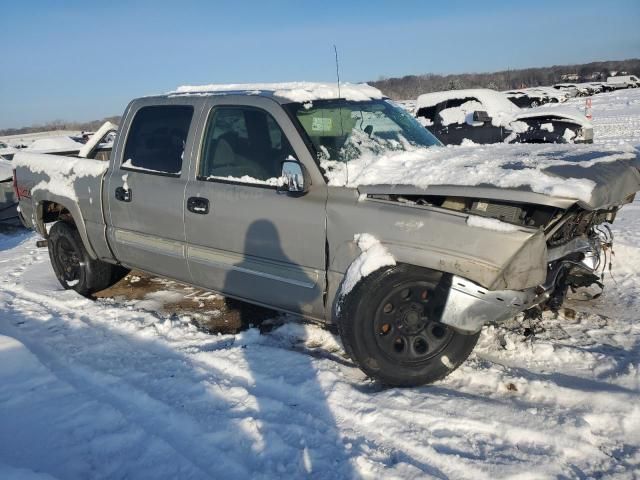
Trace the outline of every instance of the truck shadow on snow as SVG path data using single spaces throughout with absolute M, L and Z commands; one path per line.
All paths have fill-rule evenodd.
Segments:
M 258 454 L 268 457 L 282 449 L 280 418 L 281 412 L 273 408 L 273 402 L 261 392 L 273 388 L 273 377 L 282 376 L 282 387 L 290 391 L 281 397 L 295 418 L 295 411 L 302 405 L 312 402 L 313 428 L 295 429 L 289 432 L 297 438 L 288 438 L 288 464 L 297 465 L 297 475 L 324 477 L 329 471 L 332 478 L 357 478 L 353 471 L 334 415 L 328 405 L 327 390 L 331 385 L 321 385 L 320 373 L 312 361 L 315 356 L 306 351 L 290 356 L 287 365 L 281 364 L 274 350 L 265 345 L 253 348 L 261 343 L 249 343 L 244 348 L 244 358 L 254 381 L 250 388 L 253 392 L 258 403 L 257 410 L 262 413 L 260 432 L 263 440 Z M 259 238 L 267 245 L 276 246 L 275 257 L 285 259 L 292 278 L 313 283 L 301 267 L 288 258 L 282 248 L 279 235 L 275 226 L 267 220 L 257 220 L 250 225 L 245 236 L 245 252 L 249 252 L 249 240 Z M 256 266 L 244 261 L 235 265 L 225 279 L 224 292 L 246 292 L 252 276 L 246 274 Z M 291 293 L 296 304 L 293 310 L 303 312 L 305 305 L 317 300 L 318 290 L 310 288 L 301 295 L 300 288 Z M 240 309 L 247 314 L 241 320 L 242 325 L 251 325 L 251 309 Z M 287 282 L 282 282 L 281 288 L 287 290 Z M 255 285 L 260 288 L 259 280 Z

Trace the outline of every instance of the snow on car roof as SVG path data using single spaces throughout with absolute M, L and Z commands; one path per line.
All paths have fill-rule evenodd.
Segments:
M 66 136 L 59 136 L 61 137 L 41 138 L 34 141 L 24 150 L 40 152 L 46 151 L 48 152 L 74 150 L 79 150 L 84 145 Z
M 239 93 L 259 95 L 267 93 L 294 102 L 306 102 L 315 100 L 332 99 L 340 98 L 353 101 L 362 101 L 385 98 L 380 90 L 365 83 L 358 84 L 348 83 L 341 83 L 339 87 L 337 83 L 295 82 L 286 82 L 284 83 L 223 84 L 214 84 L 194 86 L 186 85 L 178 87 L 175 91 L 169 93 L 170 95 L 187 94 L 214 94 L 235 92 Z
M 477 99 L 482 103 L 486 110 L 490 115 L 494 112 L 498 112 L 517 113 L 520 109 L 511 102 L 503 93 L 489 89 L 465 89 L 461 90 L 455 90 L 427 93 L 419 96 L 417 100 L 416 109 L 426 108 L 434 106 L 449 99 L 466 98 L 472 97 Z

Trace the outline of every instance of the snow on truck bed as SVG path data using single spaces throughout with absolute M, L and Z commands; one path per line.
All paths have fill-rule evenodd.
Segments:
M 621 209 L 613 229 L 616 236 L 612 275 L 601 298 L 588 301 L 571 300 L 558 318 L 546 315 L 535 338 L 527 340 L 515 324 L 484 328 L 477 349 L 456 373 L 430 387 L 381 390 L 348 362 L 334 336 L 317 326 L 288 324 L 262 336 L 255 327 L 237 335 L 208 335 L 197 329 L 188 316 L 146 312 L 130 301 L 115 298 L 91 301 L 61 289 L 51 270 L 46 250 L 34 249 L 35 235 L 29 232 L 0 234 L 0 478 L 55 478 L 62 479 L 111 478 L 197 479 L 208 478 L 450 478 L 479 480 L 501 478 L 633 478 L 640 469 L 640 278 L 640 200 Z M 596 141 L 616 145 L 622 141 L 640 144 L 640 90 L 601 95 L 594 99 Z

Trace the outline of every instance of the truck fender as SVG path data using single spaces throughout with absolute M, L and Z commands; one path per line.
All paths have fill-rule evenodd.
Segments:
M 38 195 L 38 191 L 33 192 L 33 203 L 35 206 L 35 225 L 36 229 L 44 238 L 48 238 L 48 233 L 45 219 L 46 217 L 45 205 L 48 203 L 56 204 L 67 211 L 72 218 L 75 225 L 79 233 L 85 248 L 92 259 L 98 258 L 89 240 L 87 233 L 86 226 L 79 208 L 76 202 L 69 198 L 49 193 L 45 196 Z

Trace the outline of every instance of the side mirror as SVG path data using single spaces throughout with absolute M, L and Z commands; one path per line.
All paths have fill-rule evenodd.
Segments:
M 302 164 L 295 160 L 292 159 L 288 159 L 282 162 L 281 185 L 278 191 L 296 194 L 306 193 L 310 183 L 304 170 Z
M 474 111 L 473 114 L 473 122 L 479 122 L 483 123 L 490 122 L 492 119 L 488 114 L 486 111 Z

